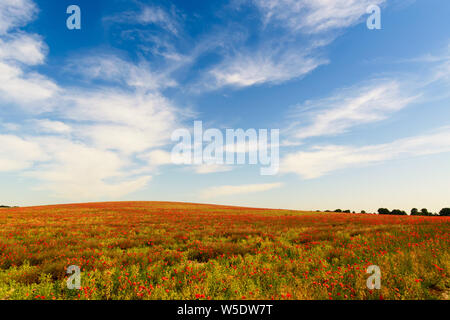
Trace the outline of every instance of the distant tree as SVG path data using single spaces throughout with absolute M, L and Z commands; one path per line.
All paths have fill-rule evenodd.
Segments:
M 392 210 L 391 214 L 394 215 L 407 215 L 407 213 L 405 211 L 397 209 L 393 209 L 395 210 Z
M 362 214 L 366 214 L 366 211 L 362 210 L 361 211 Z
M 440 210 L 439 215 L 442 216 L 450 216 L 450 208 L 444 208 Z
M 421 215 L 426 216 L 430 216 L 431 215 L 426 208 L 422 208 L 421 211 Z
M 411 215 L 414 216 L 419 215 L 419 212 L 417 208 L 412 208 L 411 211 Z
M 391 214 L 389 210 L 386 208 L 379 208 L 378 211 L 379 214 L 382 215 L 387 215 Z
M 0 208 L 11 208 L 9 206 L 1 205 L 0 204 Z
M 347 213 L 351 213 L 351 211 L 349 210 L 345 210 L 342 212 Z
M 330 210 L 325 210 L 325 212 L 330 212 Z
M 339 213 L 343 211 L 341 209 L 337 209 L 333 212 L 339 212 Z

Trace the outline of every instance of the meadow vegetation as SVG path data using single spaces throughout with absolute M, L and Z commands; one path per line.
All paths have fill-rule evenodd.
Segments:
M 449 276 L 450 259 L 449 242 L 450 217 L 378 215 L 327 212 L 305 212 L 157 202 L 123 202 L 39 207 L 0 209 L 0 299 L 448 299 L 450 285 Z M 81 290 L 68 290 L 66 268 L 74 264 L 81 268 Z M 366 268 L 375 264 L 381 268 L 381 290 L 368 290 Z

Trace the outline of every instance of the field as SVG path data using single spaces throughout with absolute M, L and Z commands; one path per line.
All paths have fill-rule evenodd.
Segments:
M 450 282 L 449 278 L 450 256 L 449 245 L 450 217 L 381 216 L 365 214 L 321 213 L 158 202 L 121 202 L 5 209 L 0 209 L 0 299 L 301 299 L 449 299 Z M 366 268 L 375 264 L 381 268 L 381 290 L 368 290 Z M 81 289 L 68 290 L 66 268 L 74 264 L 81 268 Z

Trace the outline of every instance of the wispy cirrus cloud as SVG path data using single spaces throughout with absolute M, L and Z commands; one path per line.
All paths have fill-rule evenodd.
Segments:
M 409 85 L 398 80 L 393 79 L 372 80 L 370 84 L 359 85 L 351 88 L 341 89 L 333 95 L 327 98 L 313 101 L 309 101 L 295 108 L 299 113 L 293 112 L 294 117 L 310 124 L 293 126 L 290 133 L 293 139 L 299 139 L 301 140 L 312 137 L 319 137 L 337 135 L 345 132 L 354 127 L 386 119 L 393 113 L 399 111 L 420 98 L 420 94 L 416 92 L 413 93 Z M 306 113 L 301 111 L 306 109 Z
M 105 82 L 110 85 L 119 85 L 131 87 L 140 90 L 151 90 L 153 91 L 175 86 L 177 82 L 172 79 L 168 73 L 162 70 L 153 70 L 149 63 L 145 60 L 136 63 L 128 61 L 114 54 L 101 52 L 94 52 L 88 55 L 73 57 L 66 68 L 70 75 L 80 77 L 86 81 L 100 80 Z
M 332 31 L 342 30 L 361 22 L 369 5 L 382 4 L 386 0 L 322 0 L 318 1 L 306 0 L 253 0 L 245 3 L 253 3 L 260 15 L 262 23 L 253 36 L 261 40 L 247 49 L 243 43 L 239 50 L 228 52 L 220 64 L 213 66 L 209 71 L 208 76 L 203 78 L 207 90 L 215 89 L 228 86 L 238 88 L 242 88 L 264 84 L 278 84 L 305 76 L 320 66 L 330 62 L 321 52 L 324 47 L 328 45 L 337 37 L 338 33 Z M 283 36 L 275 37 L 276 33 Z
M 170 11 L 158 6 L 149 5 L 138 3 L 138 8 L 135 10 L 130 10 L 114 15 L 103 18 L 104 23 L 112 23 L 116 24 L 120 23 L 124 23 L 132 25 L 155 25 L 175 35 L 178 35 L 180 31 L 180 18 L 173 6 Z
M 33 1 L 29 0 L 2 0 L 0 3 L 0 35 L 5 34 L 15 28 L 23 26 L 33 19 L 37 13 L 37 8 Z
M 286 173 L 295 173 L 306 179 L 310 179 L 317 178 L 334 171 L 343 169 L 376 164 L 391 160 L 408 158 L 445 152 L 450 152 L 450 127 L 443 127 L 436 131 L 420 135 L 397 140 L 385 144 L 371 145 L 359 147 L 337 145 L 317 146 L 308 151 L 300 151 L 289 154 L 283 158 L 281 162 L 280 171 Z
M 329 62 L 325 59 L 304 55 L 297 52 L 291 52 L 279 54 L 268 51 L 266 52 L 259 52 L 255 54 L 247 54 L 234 56 L 226 59 L 219 65 L 210 70 L 210 74 L 215 80 L 215 87 L 229 86 L 240 87 L 246 87 L 266 83 L 273 83 L 275 84 L 301 77 L 309 73 L 321 65 Z
M 350 27 L 360 22 L 367 9 L 371 5 L 380 5 L 386 2 L 385 0 L 253 0 L 254 4 L 261 10 L 266 24 L 274 23 L 285 27 L 295 32 L 299 32 L 312 34 Z

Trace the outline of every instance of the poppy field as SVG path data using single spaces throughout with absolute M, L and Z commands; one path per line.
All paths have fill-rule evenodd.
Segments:
M 239 300 L 280 299 L 285 300 L 308 299 L 358 300 L 365 299 L 449 299 L 450 281 L 449 277 L 450 257 L 449 243 L 450 217 L 395 216 L 364 214 L 309 212 L 158 202 L 117 202 L 0 209 L 0 299 L 36 299 L 40 300 L 81 299 L 98 300 L 135 299 L 235 299 Z M 370 265 L 379 266 L 381 273 L 381 289 L 368 290 L 366 283 L 370 274 L 365 272 Z M 73 265 L 80 267 L 81 289 L 69 289 L 67 268 Z

